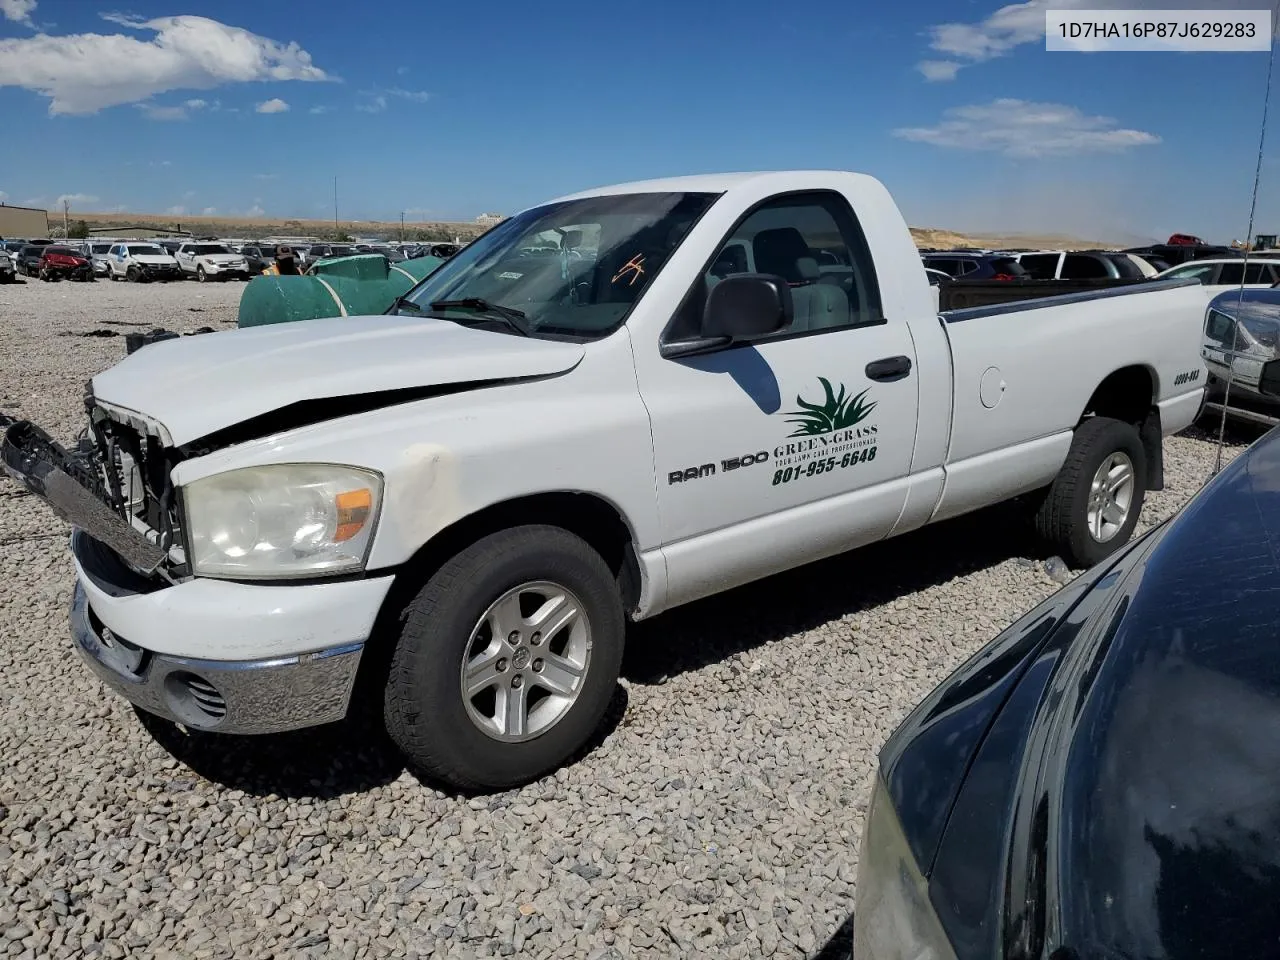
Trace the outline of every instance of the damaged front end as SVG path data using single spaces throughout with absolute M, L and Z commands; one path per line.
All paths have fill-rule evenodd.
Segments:
M 121 422 L 95 401 L 91 384 L 86 388 L 85 405 L 90 423 L 70 450 L 29 420 L 0 422 L 5 429 L 0 446 L 0 464 L 7 473 L 50 506 L 55 514 L 109 548 L 137 572 L 178 582 L 190 576 L 183 546 L 180 497 L 170 474 L 183 455 L 168 447 L 141 423 Z

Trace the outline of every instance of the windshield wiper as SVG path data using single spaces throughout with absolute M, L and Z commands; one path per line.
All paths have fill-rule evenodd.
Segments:
M 430 304 L 431 309 L 436 310 L 455 308 L 474 310 L 478 313 L 484 313 L 502 320 L 515 330 L 525 336 L 530 336 L 532 332 L 525 313 L 517 309 L 493 303 L 481 298 L 470 297 L 460 299 L 435 301 Z
M 396 297 L 387 313 L 397 313 L 403 308 L 415 313 L 421 314 L 426 312 L 423 307 L 414 301 L 408 299 L 404 294 Z

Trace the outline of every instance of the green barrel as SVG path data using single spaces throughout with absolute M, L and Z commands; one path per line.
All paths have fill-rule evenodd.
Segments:
M 442 263 L 442 259 L 428 256 L 393 264 L 377 253 L 319 261 L 310 274 L 303 276 L 285 276 L 263 275 L 251 279 L 245 288 L 239 306 L 238 327 L 247 327 L 337 316 L 375 315 L 384 313 L 394 301 Z

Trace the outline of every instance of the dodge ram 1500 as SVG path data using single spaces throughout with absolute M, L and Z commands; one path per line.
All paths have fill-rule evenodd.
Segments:
M 872 177 L 828 170 L 691 177 L 604 187 L 539 205 L 503 221 L 422 280 L 381 317 L 321 319 L 166 340 L 142 348 L 89 383 L 86 432 L 68 449 L 28 422 L 9 425 L 2 450 L 5 468 L 70 522 L 78 579 L 72 606 L 73 641 L 93 671 L 143 713 L 197 732 L 262 733 L 342 719 L 358 690 L 374 690 L 389 733 L 418 770 L 462 788 L 499 788 L 531 780 L 566 762 L 599 725 L 619 676 L 626 622 L 1012 497 L 1030 496 L 1040 533 L 1077 566 L 1101 561 L 1130 538 L 1147 492 L 1162 485 L 1162 438 L 1191 424 L 1202 406 L 1202 291 L 1184 282 L 1153 283 L 939 314 L 907 226 L 886 189 Z

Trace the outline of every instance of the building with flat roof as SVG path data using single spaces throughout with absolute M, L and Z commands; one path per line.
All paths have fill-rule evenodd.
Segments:
M 0 202 L 0 237 L 25 239 L 44 238 L 49 236 L 48 210 L 37 208 L 7 205 Z

